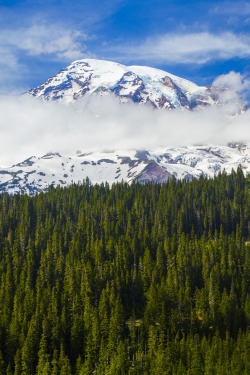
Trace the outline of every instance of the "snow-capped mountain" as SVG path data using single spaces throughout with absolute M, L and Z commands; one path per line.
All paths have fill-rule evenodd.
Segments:
M 134 180 L 142 183 L 149 181 L 164 182 L 173 177 L 189 179 L 199 177 L 201 174 L 213 177 L 217 173 L 224 170 L 229 173 L 232 169 L 236 170 L 239 165 L 241 165 L 245 173 L 250 173 L 250 145 L 234 144 L 226 146 L 199 146 L 168 148 L 151 151 L 123 151 L 103 152 L 65 156 L 57 154 L 48 154 L 42 157 L 37 157 L 33 156 L 26 160 L 9 168 L 0 169 L 0 191 L 12 194 L 18 192 L 22 193 L 26 192 L 32 195 L 40 191 L 46 191 L 49 185 L 59 186 L 66 186 L 73 182 L 81 182 L 87 177 L 94 183 L 108 182 L 110 184 L 124 180 L 130 183 Z
M 87 153 L 68 155 L 52 153 L 39 157 L 33 156 L 20 163 L 8 168 L 0 168 L 0 192 L 7 192 L 11 194 L 19 192 L 26 192 L 32 195 L 40 191 L 46 191 L 50 185 L 56 185 L 66 186 L 73 182 L 81 182 L 88 177 L 92 183 L 107 182 L 111 184 L 122 180 L 130 183 L 135 180 L 143 183 L 148 181 L 164 182 L 174 177 L 184 179 L 198 178 L 201 174 L 212 177 L 220 171 L 224 170 L 229 173 L 241 165 L 245 173 L 250 173 L 250 144 L 232 144 L 225 146 L 217 146 L 207 145 L 180 147 L 170 147 L 151 150 L 120 150 L 114 145 L 115 151 Z M 156 108 L 171 109 L 175 108 L 190 109 L 211 105 L 220 104 L 219 97 L 223 89 L 211 87 L 200 87 L 191 82 L 158 69 L 136 66 L 125 66 L 117 63 L 101 60 L 86 59 L 76 61 L 36 88 L 27 92 L 26 95 L 32 95 L 46 101 L 53 101 L 68 104 L 73 103 L 79 99 L 92 98 L 96 95 L 116 95 L 122 103 L 130 101 L 140 104 L 149 104 Z
M 201 106 L 216 104 L 219 100 L 220 89 L 213 87 L 201 87 L 187 80 L 183 79 L 161 70 L 144 66 L 127 66 L 117 63 L 103 60 L 89 59 L 82 59 L 74 62 L 42 84 L 26 93 L 43 99 L 48 101 L 52 100 L 64 103 L 71 103 L 83 97 L 86 98 L 94 95 L 115 95 L 123 102 L 131 101 L 142 104 L 149 104 L 156 108 L 164 108 L 168 109 L 177 108 L 185 108 L 190 109 Z

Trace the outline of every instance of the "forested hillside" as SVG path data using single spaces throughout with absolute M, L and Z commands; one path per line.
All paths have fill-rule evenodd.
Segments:
M 0 195 L 0 375 L 50 375 L 103 374 L 118 375 L 129 374 L 186 375 L 250 375 L 250 248 L 249 227 L 250 219 L 248 182 L 240 169 L 230 175 L 223 173 L 213 179 L 202 178 L 189 182 L 172 180 L 162 185 L 153 183 L 137 184 L 93 185 L 87 180 L 82 184 L 74 184 L 67 188 L 50 188 L 48 192 L 32 197 L 25 195 Z

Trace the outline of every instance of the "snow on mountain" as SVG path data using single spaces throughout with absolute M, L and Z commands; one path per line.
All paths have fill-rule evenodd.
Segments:
M 43 99 L 48 101 L 52 100 L 64 103 L 71 103 L 82 97 L 86 98 L 94 94 L 105 95 L 115 95 L 123 102 L 134 101 L 132 102 L 143 104 L 147 103 L 156 108 L 164 108 L 168 109 L 177 108 L 184 108 L 191 109 L 196 107 L 209 105 L 218 103 L 219 97 L 219 89 L 212 87 L 201 87 L 187 80 L 178 77 L 159 69 L 141 66 L 127 66 L 117 63 L 103 60 L 89 59 L 77 60 L 42 84 L 26 93 Z
M 229 173 L 241 165 L 245 173 L 250 173 L 250 144 L 232 144 L 225 146 L 202 145 L 198 146 L 160 148 L 156 150 L 117 150 L 110 152 L 98 152 L 76 155 L 61 155 L 57 153 L 47 154 L 41 157 L 33 156 L 20 163 L 8 168 L 0 168 L 0 192 L 35 194 L 40 191 L 46 191 L 50 185 L 66 186 L 74 182 L 81 182 L 88 177 L 92 183 L 107 182 L 111 184 L 122 180 L 127 182 L 138 181 L 142 183 L 149 181 L 164 182 L 172 178 L 190 179 L 204 175 L 212 177 L 219 172 L 224 170 Z M 191 82 L 158 69 L 138 66 L 127 66 L 108 61 L 91 59 L 85 59 L 74 62 L 41 85 L 27 92 L 26 95 L 32 95 L 46 101 L 54 101 L 67 104 L 72 103 L 82 98 L 88 98 L 95 95 L 116 95 L 122 103 L 130 101 L 140 104 L 149 104 L 156 108 L 171 109 L 175 108 L 190 109 L 211 105 L 220 104 L 219 97 L 223 89 L 211 87 L 200 87 Z
M 241 165 L 245 173 L 250 173 L 250 145 L 232 144 L 227 146 L 198 146 L 167 148 L 163 148 L 153 151 L 137 151 L 133 150 L 127 151 L 100 152 L 85 154 L 66 156 L 62 156 L 58 154 L 48 154 L 41 157 L 37 157 L 33 156 L 26 160 L 9 168 L 0 169 L 0 191 L 11 193 L 28 193 L 32 195 L 40 191 L 46 191 L 49 185 L 59 186 L 66 186 L 73 182 L 77 183 L 82 181 L 87 177 L 94 183 L 108 182 L 110 184 L 124 180 L 130 183 L 134 180 L 142 183 L 149 181 L 164 182 L 173 177 L 190 179 L 198 177 L 203 174 L 212 177 L 219 172 L 224 170 L 229 173 L 232 169 L 236 170 L 239 165 Z

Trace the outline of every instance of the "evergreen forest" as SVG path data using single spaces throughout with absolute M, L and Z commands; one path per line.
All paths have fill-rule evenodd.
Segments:
M 250 180 L 239 168 L 228 176 L 224 171 L 212 180 L 203 176 L 196 180 L 182 181 L 173 178 L 164 184 L 150 183 L 125 183 L 93 185 L 89 180 L 66 187 L 50 187 L 46 193 L 40 193 L 35 196 L 1 194 L 0 199 L 0 375 L 124 375 L 128 374 L 185 375 L 250 375 L 250 369 L 250 204 Z

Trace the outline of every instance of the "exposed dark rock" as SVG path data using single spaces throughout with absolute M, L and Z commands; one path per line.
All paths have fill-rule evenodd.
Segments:
M 167 171 L 156 163 L 156 162 L 151 160 L 143 170 L 137 177 L 136 180 L 141 183 L 145 183 L 150 181 L 162 183 L 167 181 L 172 178 L 172 175 Z
M 148 94 L 145 90 L 145 86 L 141 78 L 134 73 L 132 72 L 126 72 L 118 82 L 116 86 L 110 90 L 113 92 L 113 93 L 121 98 L 124 98 L 129 99 L 136 103 L 144 102 L 146 100 L 143 96 L 143 94 L 149 95 Z M 126 84 L 131 83 L 131 90 L 125 95 L 120 92 L 124 89 L 128 90 Z M 133 88 L 133 86 L 138 86 L 138 87 L 135 91 Z
M 139 150 L 137 151 L 136 152 L 135 157 L 143 161 L 148 161 L 149 152 L 145 150 Z
M 138 165 L 138 160 L 133 160 L 129 157 L 118 157 L 118 159 L 122 159 L 121 164 L 128 164 L 130 168 L 131 166 L 131 168 L 134 167 L 137 163 Z
M 21 166 L 21 167 L 25 166 L 23 167 L 27 166 L 31 166 L 35 163 L 32 161 L 31 162 L 32 157 L 31 157 L 27 159 L 22 162 L 17 164 L 17 166 Z
M 114 164 L 116 163 L 112 160 L 108 159 L 101 159 L 97 161 L 97 164 L 100 165 L 102 163 L 110 163 Z
M 163 94 L 158 100 L 156 98 L 156 102 L 158 103 L 159 108 L 167 108 L 171 109 L 174 108 L 172 104 L 171 105 L 170 100 L 169 102 Z

